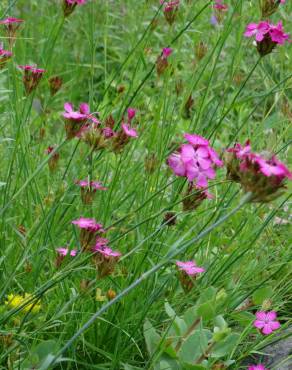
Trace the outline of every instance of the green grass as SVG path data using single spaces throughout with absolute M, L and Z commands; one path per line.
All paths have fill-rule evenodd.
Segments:
M 170 27 L 164 19 L 158 0 L 89 1 L 63 20 L 62 1 L 2 1 L 0 5 L 1 19 L 9 15 L 25 19 L 25 24 L 19 29 L 13 58 L 0 73 L 0 150 L 2 161 L 0 172 L 1 219 L 0 258 L 1 284 L 0 295 L 0 369 L 22 369 L 41 368 L 36 355 L 42 342 L 44 357 L 59 355 L 54 369 L 175 369 L 175 367 L 159 367 L 161 347 L 149 352 L 145 322 L 149 321 L 159 334 L 166 337 L 172 332 L 174 318 L 165 313 L 165 301 L 169 303 L 179 317 L 183 317 L 190 307 L 195 307 L 208 288 L 215 287 L 217 299 L 216 315 L 223 315 L 233 333 L 239 334 L 237 343 L 227 355 L 211 361 L 209 366 L 232 359 L 229 368 L 240 369 L 242 361 L 253 353 L 261 352 L 266 344 L 275 340 L 276 335 L 262 336 L 252 326 L 253 315 L 268 297 L 271 309 L 278 312 L 282 330 L 291 325 L 291 218 L 289 214 L 291 187 L 278 200 L 265 204 L 247 204 L 215 229 L 214 224 L 236 208 L 244 195 L 239 185 L 226 180 L 226 168 L 219 169 L 210 189 L 216 198 L 204 202 L 194 212 L 182 212 L 182 202 L 186 189 L 186 180 L 174 177 L 165 162 L 177 142 L 181 144 L 185 131 L 208 137 L 219 154 L 236 141 L 243 142 L 249 137 L 256 151 L 268 150 L 278 153 L 280 159 L 291 165 L 291 58 L 291 45 L 280 46 L 270 55 L 260 59 L 251 40 L 243 37 L 246 24 L 260 21 L 259 1 L 225 0 L 230 5 L 222 24 L 216 28 L 210 25 L 211 7 L 208 1 L 183 1 L 174 24 Z M 99 111 L 102 120 L 112 113 L 118 123 L 129 106 L 137 108 L 139 139 L 131 140 L 119 155 L 106 151 L 92 152 L 89 147 L 77 139 L 66 141 L 62 111 L 66 101 L 75 103 L 88 102 L 93 112 Z M 72 260 L 66 259 L 58 270 L 55 265 L 56 248 L 65 245 L 80 248 L 79 231 L 70 222 L 82 216 L 93 217 L 107 227 L 111 247 L 124 253 L 113 275 L 99 280 L 90 256 L 82 253 Z M 207 268 L 190 293 L 185 293 L 180 286 L 174 263 L 177 251 L 181 260 L 195 259 L 198 265 Z M 36 91 L 26 98 L 18 65 L 34 63 L 47 70 Z M 73 181 L 88 177 L 102 181 L 109 190 L 97 193 L 92 206 L 82 205 L 79 189 Z M 40 313 L 24 312 L 22 308 L 12 309 L 5 304 L 8 294 L 25 294 L 36 294 L 41 303 Z M 155 68 L 156 58 L 165 46 L 172 46 L 171 66 L 158 78 Z M 274 23 L 281 19 L 287 32 L 291 26 L 292 4 L 288 1 L 271 18 Z M 49 172 L 45 150 L 51 144 L 57 145 L 60 159 L 57 171 L 53 174 Z M 110 288 L 120 295 L 86 330 L 81 329 L 107 302 L 106 293 Z M 48 78 L 54 75 L 62 76 L 64 86 L 54 97 L 50 96 Z M 195 57 L 195 48 L 202 40 L 208 47 L 207 55 L 200 61 Z M 167 210 L 177 213 L 177 224 L 169 228 L 163 221 Z M 145 169 L 145 161 L 150 155 L 155 157 L 155 170 L 150 174 Z M 185 104 L 191 94 L 195 102 L 188 118 L 185 113 Z M 202 324 L 206 330 L 214 330 L 213 318 L 207 317 Z M 136 280 L 152 268 L 152 272 L 139 285 Z M 289 220 L 290 224 L 276 225 L 275 217 Z M 54 368 L 49 363 L 52 357 L 47 357 L 43 369 Z M 7 40 L 1 27 L 0 39 L 7 47 Z M 80 286 L 82 280 L 90 282 L 86 290 Z M 25 226 L 25 235 L 19 231 L 19 225 Z M 100 301 L 98 288 L 106 301 Z M 124 86 L 124 92 L 118 93 L 119 86 Z M 129 285 L 134 288 L 124 294 Z

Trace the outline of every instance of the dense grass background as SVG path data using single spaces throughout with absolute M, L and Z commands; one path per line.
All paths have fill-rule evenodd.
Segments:
M 175 143 L 180 143 L 184 132 L 196 133 L 210 138 L 218 153 L 238 140 L 242 142 L 251 137 L 254 149 L 278 152 L 283 161 L 288 162 L 292 117 L 291 96 L 291 46 L 278 47 L 272 54 L 260 60 L 252 41 L 242 36 L 247 23 L 261 20 L 258 1 L 228 0 L 229 9 L 222 24 L 216 27 L 210 24 L 212 9 L 208 1 L 182 1 L 176 22 L 170 27 L 165 21 L 157 0 L 91 1 L 77 8 L 71 16 L 63 20 L 61 1 L 2 1 L 0 5 L 1 18 L 11 15 L 26 21 L 19 31 L 12 61 L 0 73 L 0 150 L 2 161 L 0 173 L 1 217 L 0 263 L 1 267 L 1 303 L 0 336 L 13 335 L 9 345 L 2 338 L 0 359 L 1 369 L 32 368 L 36 346 L 44 341 L 54 340 L 58 352 L 104 303 L 101 298 L 110 288 L 119 294 L 144 272 L 159 263 L 171 249 L 182 245 L 178 240 L 184 236 L 189 240 L 238 205 L 242 194 L 238 185 L 225 181 L 225 169 L 220 169 L 211 189 L 216 199 L 204 202 L 195 212 L 183 212 L 181 204 L 186 188 L 185 180 L 174 178 L 165 162 Z M 230 356 L 235 360 L 231 368 L 240 368 L 241 360 L 273 340 L 273 336 L 263 337 L 245 323 L 266 298 L 279 314 L 283 329 L 291 324 L 291 228 L 289 190 L 285 195 L 270 204 L 248 204 L 222 226 L 214 230 L 205 238 L 190 246 L 180 259 L 185 260 L 194 257 L 198 265 L 206 267 L 206 273 L 196 281 L 196 289 L 186 295 L 180 287 L 174 265 L 169 264 L 159 270 L 103 314 L 63 353 L 67 359 L 55 366 L 61 369 L 123 369 L 125 364 L 151 370 L 155 359 L 147 353 L 142 325 L 147 317 L 158 331 L 165 330 L 171 321 L 165 313 L 164 304 L 166 299 L 180 316 L 195 303 L 203 290 L 213 285 L 224 297 L 221 313 L 235 332 L 241 333 L 240 341 Z M 128 106 L 138 108 L 139 138 L 131 141 L 119 156 L 103 151 L 91 153 L 89 147 L 77 140 L 66 141 L 62 113 L 65 101 L 89 103 L 93 112 L 99 111 L 102 119 L 112 114 L 118 122 Z M 55 266 L 55 248 L 66 245 L 79 247 L 78 230 L 70 223 L 81 216 L 93 217 L 111 229 L 108 233 L 112 248 L 120 250 L 123 256 L 114 275 L 101 280 L 96 278 L 96 272 L 88 257 L 81 254 L 71 261 L 66 261 L 58 271 Z M 36 63 L 47 70 L 36 92 L 26 98 L 18 65 Z M 21 294 L 25 292 L 35 294 L 40 298 L 42 308 L 38 314 L 20 312 L 5 305 L 8 293 Z M 96 194 L 93 206 L 83 206 L 75 181 L 89 176 L 102 182 L 110 189 Z M 154 66 L 162 48 L 170 45 L 174 50 L 168 70 L 158 79 Z M 51 144 L 59 145 L 60 163 L 56 173 L 49 172 L 45 150 Z M 271 17 L 274 22 L 282 19 L 286 31 L 291 30 L 292 5 L 290 1 Z M 48 80 L 53 74 L 64 78 L 64 86 L 54 97 L 50 97 Z M 173 228 L 162 225 L 165 211 L 176 211 L 177 223 Z M 202 41 L 208 46 L 207 54 L 200 62 L 195 55 L 195 47 Z M 144 169 L 147 158 L 155 158 L 155 170 L 151 174 Z M 238 319 L 238 308 L 246 303 L 246 321 Z M 194 100 L 193 108 L 186 114 L 185 105 L 191 94 Z M 290 221 L 290 225 L 274 223 L 279 217 Z M 264 291 L 263 298 L 253 299 L 260 288 Z M 81 281 L 91 281 L 86 290 Z M 25 226 L 25 234 L 20 232 L 19 225 Z M 1 31 L 1 38 L 5 45 L 5 34 Z M 207 321 L 205 326 L 213 328 L 212 324 Z

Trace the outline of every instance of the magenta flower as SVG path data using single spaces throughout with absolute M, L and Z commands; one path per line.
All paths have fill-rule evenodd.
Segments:
M 95 232 L 100 231 L 98 232 L 103 232 L 105 231 L 103 228 L 102 224 L 98 223 L 96 223 L 95 219 L 91 218 L 85 218 L 81 217 L 81 218 L 72 221 L 72 223 L 82 229 L 89 230 L 87 231 Z
M 8 60 L 12 57 L 13 53 L 11 51 L 5 50 L 4 50 L 2 45 L 0 43 L 0 69 L 4 68 Z
M 252 365 L 248 367 L 248 370 L 268 370 L 263 366 L 265 365 L 259 364 L 257 365 Z
M 100 182 L 96 181 L 80 180 L 81 181 L 76 181 L 76 184 L 80 186 L 82 188 L 89 188 L 93 190 L 91 191 L 104 190 L 102 191 L 107 190 L 107 187 L 104 187 Z
M 270 334 L 274 331 L 280 328 L 280 323 L 276 319 L 278 314 L 274 311 L 265 312 L 263 311 L 259 311 L 257 312 L 256 313 L 256 319 L 253 323 L 254 327 L 260 329 L 261 333 L 265 335 L 269 335 Z
M 180 2 L 180 0 L 175 0 L 169 1 L 161 0 L 160 3 L 165 5 L 163 10 L 166 21 L 171 25 L 174 23 L 179 6 Z
M 166 47 L 168 48 L 163 48 L 162 51 L 162 57 L 166 59 L 172 54 L 173 50 L 172 48 Z
M 77 5 L 84 5 L 86 2 L 86 0 L 64 0 L 63 6 L 64 16 L 66 17 L 70 15 L 74 10 Z
M 70 249 L 66 248 L 60 247 L 62 248 L 57 248 L 56 250 L 59 255 L 64 257 L 68 255 L 69 251 L 69 250 Z M 70 250 L 70 255 L 71 257 L 75 257 L 77 254 L 77 250 L 73 249 L 74 250 Z
M 220 11 L 227 11 L 228 9 L 228 5 L 224 4 L 223 5 L 223 0 L 215 0 L 215 4 L 213 5 L 214 9 L 216 9 Z
M 254 23 L 249 24 L 246 29 L 244 36 L 251 37 L 255 36 L 255 38 L 257 45 L 257 49 L 259 53 L 263 56 L 271 53 L 273 49 L 278 45 L 276 44 L 283 45 L 287 41 L 289 41 L 289 34 L 285 33 L 281 21 L 276 25 L 271 24 L 267 21 L 262 21 L 258 24 Z
M 24 20 L 16 18 L 10 17 L 9 18 L 5 18 L 7 19 L 0 20 L 0 24 L 2 24 L 5 28 L 7 36 L 8 37 L 10 46 L 12 47 L 15 41 L 15 39 L 16 33 L 22 22 L 24 22 Z
M 122 126 L 123 132 L 124 132 L 126 136 L 131 137 L 137 138 L 138 136 L 137 131 L 133 128 L 132 128 L 127 124 L 123 123 Z
M 20 65 L 19 68 L 24 71 L 23 80 L 23 81 L 27 95 L 29 95 L 31 92 L 35 90 L 39 83 L 43 75 L 46 71 L 45 70 L 32 65 Z
M 180 261 L 176 261 L 176 265 L 177 265 L 179 270 L 182 271 L 184 271 L 187 275 L 192 276 L 194 276 L 200 273 L 206 272 L 205 271 L 205 269 L 201 267 L 196 266 L 196 265 L 195 261 L 188 261 L 184 262 Z
M 99 253 L 103 255 L 106 258 L 111 258 L 111 257 L 115 258 L 119 258 L 121 255 L 122 254 L 118 251 L 113 251 L 110 247 L 106 246 L 101 246 L 98 244 L 97 244 L 94 249 L 94 251 Z
M 128 122 L 131 123 L 131 121 L 135 118 L 137 110 L 136 112 L 136 109 L 132 108 L 128 108 L 127 112 L 128 118 Z
M 0 20 L 0 24 L 9 25 L 18 24 L 24 22 L 24 20 L 16 18 L 10 17 L 7 18 L 3 20 Z
M 214 179 L 216 175 L 215 170 L 216 167 L 220 167 L 224 164 L 219 158 L 216 152 L 209 145 L 208 140 L 197 135 L 185 134 L 184 137 L 188 140 L 189 144 L 184 144 L 180 147 L 178 152 L 172 153 L 168 159 L 168 164 L 177 176 L 186 177 L 190 183 L 195 181 L 198 188 L 207 188 L 209 179 Z
M 226 160 L 227 170 L 227 177 L 232 180 L 241 183 L 241 184 L 246 192 L 252 192 L 254 196 L 253 200 L 254 202 L 259 201 L 266 202 L 274 199 L 278 197 L 280 189 L 285 188 L 285 182 L 292 179 L 292 174 L 286 166 L 273 155 L 266 153 L 263 155 L 251 152 L 250 142 L 247 141 L 244 147 L 237 143 L 236 143 L 234 147 L 227 150 Z

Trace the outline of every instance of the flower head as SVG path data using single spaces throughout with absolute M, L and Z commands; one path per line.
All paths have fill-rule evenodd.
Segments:
M 256 313 L 256 319 L 253 323 L 254 327 L 258 328 L 263 333 L 261 334 L 268 335 L 272 333 L 272 332 L 280 328 L 280 323 L 276 319 L 278 314 L 274 311 L 265 312 L 263 311 L 259 311 L 257 312 Z
M 111 258 L 111 257 L 115 258 L 119 258 L 121 255 L 122 254 L 118 251 L 113 251 L 110 247 L 106 246 L 101 246 L 98 242 L 94 249 L 94 251 L 99 253 L 103 255 L 106 258 Z
M 259 364 L 257 365 L 250 365 L 248 368 L 248 370 L 268 370 L 263 366 L 265 365 Z
M 73 249 L 69 251 L 69 249 L 68 248 L 60 247 L 61 248 L 57 248 L 56 250 L 59 255 L 63 257 L 67 256 L 70 251 L 70 257 L 75 257 L 77 254 L 77 250 Z
M 227 11 L 228 9 L 228 5 L 224 4 L 223 5 L 223 0 L 215 0 L 215 4 L 213 5 L 214 9 L 216 9 L 220 11 Z
M 132 108 L 128 108 L 127 113 L 128 117 L 128 121 L 129 123 L 135 118 L 137 110 L 136 112 L 136 109 Z
M 258 52 L 263 56 L 271 53 L 273 49 L 278 45 L 276 44 L 282 45 L 289 40 L 289 34 L 284 32 L 283 26 L 281 21 L 276 25 L 271 24 L 269 21 L 262 21 L 258 23 L 251 23 L 247 26 L 245 31 L 244 36 L 249 37 L 255 37 Z
M 25 306 L 20 310 L 26 312 L 38 313 L 41 309 L 41 305 L 35 297 L 31 294 L 25 293 L 24 296 L 16 294 L 9 294 L 7 297 L 7 301 L 4 303 L 8 306 L 13 309 L 16 309 L 25 304 Z M 30 301 L 30 303 L 26 302 Z
M 179 148 L 178 152 L 172 153 L 168 159 L 168 164 L 177 176 L 186 177 L 190 183 L 196 182 L 196 186 L 199 188 L 207 188 L 209 179 L 214 179 L 216 175 L 215 170 L 216 167 L 220 167 L 224 164 L 219 158 L 214 149 L 209 146 L 209 141 L 198 135 L 186 134 L 184 136 L 190 144 L 184 144 Z
M 201 267 L 196 266 L 196 265 L 195 261 L 188 261 L 184 262 L 180 261 L 176 261 L 176 265 L 177 265 L 179 270 L 184 272 L 188 275 L 190 276 L 194 276 L 200 273 L 206 272 L 205 271 L 205 269 Z
M 89 189 L 93 191 L 102 190 L 107 190 L 107 188 L 103 186 L 100 182 L 96 181 L 80 180 L 75 182 L 77 183 L 76 184 L 82 188 L 84 188 Z
M 176 16 L 176 14 L 179 8 L 180 2 L 180 0 L 171 0 L 173 1 L 167 0 L 161 0 L 160 3 L 164 5 L 164 9 L 163 10 L 166 21 L 171 25 L 174 23 Z
M 167 59 L 172 53 L 173 51 L 173 49 L 168 47 L 167 48 L 163 48 L 162 53 L 163 58 Z
M 233 148 L 228 148 L 225 158 L 227 169 L 227 177 L 232 180 L 240 183 L 246 192 L 252 192 L 254 195 L 253 201 L 257 201 L 266 202 L 272 200 L 280 195 L 279 190 L 285 187 L 285 182 L 292 179 L 292 174 L 286 166 L 274 155 L 267 153 L 260 154 L 252 152 L 251 149 L 250 143 L 248 140 L 243 147 L 238 143 L 235 144 Z
M 77 5 L 84 5 L 86 2 L 86 0 L 64 0 L 63 6 L 64 16 L 66 17 L 70 15 L 74 10 Z
M 122 126 L 123 131 L 125 134 L 125 135 L 130 137 L 137 138 L 138 136 L 137 131 L 133 128 L 132 128 L 127 124 L 123 123 Z
M 82 229 L 84 229 L 91 232 L 104 232 L 104 230 L 102 224 L 98 223 L 96 223 L 95 219 L 91 218 L 85 218 L 81 217 L 81 218 L 72 221 L 72 223 Z
M 34 90 L 35 90 L 39 83 L 43 75 L 46 71 L 46 70 L 41 68 L 37 68 L 37 66 L 33 65 L 19 65 L 19 68 L 24 71 L 23 80 L 23 81 L 27 95 L 28 95 Z
M 0 44 L 0 69 L 4 68 L 8 60 L 12 57 L 13 53 L 11 51 L 5 50 L 3 49 L 3 45 Z

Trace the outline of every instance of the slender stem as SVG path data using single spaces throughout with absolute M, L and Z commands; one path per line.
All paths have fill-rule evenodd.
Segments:
M 241 200 L 237 207 L 222 217 L 216 222 L 210 226 L 186 243 L 179 249 L 173 248 L 160 263 L 156 265 L 152 268 L 144 273 L 135 281 L 120 293 L 112 300 L 107 303 L 88 320 L 71 338 L 52 359 L 50 363 L 41 368 L 41 370 L 45 370 L 55 363 L 66 350 L 72 345 L 75 340 L 91 326 L 94 321 L 112 306 L 119 301 L 139 285 L 150 276 L 159 270 L 173 258 L 178 255 L 185 251 L 189 246 L 201 239 L 207 235 L 212 231 L 223 223 L 233 215 L 239 211 L 242 207 L 252 199 L 253 193 L 247 193 Z M 181 245 L 181 238 L 175 243 L 174 247 Z

